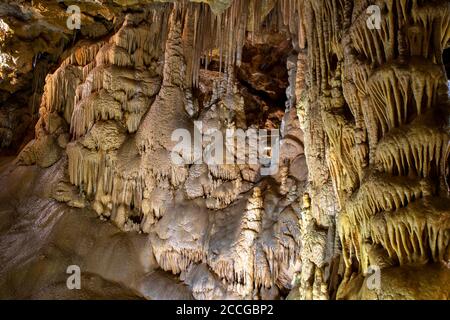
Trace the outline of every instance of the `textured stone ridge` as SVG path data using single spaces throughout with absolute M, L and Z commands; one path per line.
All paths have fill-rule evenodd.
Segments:
M 443 50 L 449 46 L 450 34 L 449 21 L 450 7 L 448 1 L 413 1 L 410 6 L 407 1 L 376 1 L 382 12 L 379 31 L 367 28 L 366 1 L 342 1 L 338 9 L 327 1 L 311 1 L 308 10 L 309 24 L 317 26 L 307 31 L 308 59 L 299 61 L 309 69 L 309 98 L 299 106 L 305 125 L 306 156 L 321 155 L 315 159 L 309 158 L 308 166 L 311 177 L 329 177 L 313 180 L 317 187 L 312 194 L 313 210 L 315 202 L 323 211 L 324 204 L 320 195 L 322 186 L 332 184 L 336 198 L 333 215 L 337 213 L 336 225 L 340 240 L 345 269 L 336 298 L 375 298 L 429 299 L 430 290 L 414 290 L 424 278 L 429 277 L 431 286 L 433 276 L 425 274 L 429 268 L 437 268 L 442 283 L 435 290 L 434 298 L 448 298 L 449 271 L 450 209 L 448 205 L 448 188 L 444 182 L 448 169 L 448 148 L 449 144 L 447 79 L 443 66 Z M 382 281 L 379 286 L 369 290 L 364 275 L 369 278 L 375 267 L 380 272 Z M 399 276 L 399 270 L 407 270 L 410 280 Z M 319 166 L 317 158 L 324 164 Z
M 285 69 L 292 49 L 284 30 L 272 30 L 264 35 L 268 42 L 258 36 L 251 40 L 243 35 L 250 27 L 255 5 L 238 1 L 216 16 L 206 4 L 172 3 L 137 6 L 131 14 L 113 7 L 105 7 L 116 15 L 108 32 L 101 37 L 85 35 L 64 49 L 55 63 L 57 67 L 45 77 L 34 138 L 21 150 L 3 183 L 15 175 L 22 176 L 15 165 L 30 171 L 57 170 L 57 176 L 36 178 L 41 183 L 54 185 L 48 192 L 38 195 L 43 203 L 56 204 L 65 221 L 68 212 L 83 209 L 116 227 L 121 237 L 147 239 L 145 247 L 129 248 L 152 258 L 143 265 L 132 256 L 139 279 L 125 272 L 123 277 L 104 269 L 108 255 L 92 265 L 93 272 L 109 281 L 124 283 L 145 297 L 158 298 L 167 293 L 156 285 L 149 287 L 151 282 L 173 285 L 172 295 L 183 289 L 188 298 L 205 299 L 232 298 L 244 299 L 279 298 L 287 295 L 299 270 L 300 261 L 298 196 L 305 187 L 306 171 L 301 132 L 293 103 L 293 95 L 286 99 L 286 90 L 293 80 Z M 195 130 L 194 121 L 202 121 L 205 130 L 215 128 L 224 134 L 228 129 L 281 129 L 283 166 L 272 178 L 260 176 L 261 165 L 239 164 L 209 165 L 205 163 L 182 166 L 172 164 L 170 154 L 175 144 L 170 138 L 175 129 Z M 99 250 L 107 245 L 108 232 L 91 240 L 96 244 L 85 250 Z M 12 283 L 0 283 L 6 294 L 22 283 L 18 279 Z M 60 246 L 56 227 L 50 229 L 51 243 Z M 240 32 L 243 37 L 235 39 L 224 38 L 233 30 Z M 3 273 L 12 277 L 18 271 L 12 266 Z M 214 30 L 209 37 L 204 31 L 212 22 Z M 117 256 L 127 260 L 130 253 L 125 251 Z M 91 257 L 83 253 L 80 264 Z M 285 38 L 283 46 L 278 47 L 277 40 Z M 74 259 L 70 248 L 66 259 Z M 5 262 L 11 253 L 4 253 Z M 35 268 L 33 260 L 27 267 Z M 112 267 L 120 269 L 119 263 Z

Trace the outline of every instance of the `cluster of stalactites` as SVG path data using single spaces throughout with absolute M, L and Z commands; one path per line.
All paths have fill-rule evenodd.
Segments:
M 343 59 L 344 51 L 341 45 L 341 40 L 343 29 L 343 20 L 342 7 L 344 1 L 340 0 L 333 1 L 325 0 L 310 0 L 305 2 L 305 18 L 307 25 L 312 26 L 308 31 L 306 41 L 308 45 L 309 82 L 311 83 L 310 89 L 311 93 L 318 94 L 321 92 L 325 95 L 330 94 L 331 82 L 335 67 L 333 59 Z
M 367 28 L 367 1 L 346 2 L 344 25 L 348 32 L 343 33 L 342 44 L 345 50 L 343 91 L 352 113 L 349 124 L 344 126 L 355 133 L 355 143 L 367 143 L 367 165 L 354 182 L 349 184 L 352 192 L 342 201 L 344 205 L 338 223 L 345 261 L 350 269 L 355 257 L 364 272 L 369 259 L 375 259 L 371 246 L 381 248 L 393 264 L 423 263 L 427 261 L 444 262 L 448 244 L 449 230 L 449 219 L 448 208 L 440 204 L 446 195 L 441 188 L 442 177 L 446 175 L 446 152 L 449 140 L 447 121 L 441 114 L 447 108 L 448 98 L 445 88 L 446 80 L 442 65 L 442 51 L 450 38 L 448 1 L 414 1 L 386 0 L 373 3 L 381 7 L 381 21 L 378 29 Z M 335 182 L 348 180 L 348 166 L 354 166 L 357 153 L 348 152 L 347 148 L 331 149 L 332 176 Z M 329 81 L 326 65 L 320 70 L 313 58 L 313 80 L 316 75 L 319 83 Z M 319 44 L 320 59 L 327 61 L 335 49 L 323 52 Z M 326 129 L 332 145 L 336 130 Z M 338 158 L 347 163 L 336 165 Z M 324 121 L 332 117 L 324 113 Z M 342 145 L 347 145 L 346 141 L 341 136 Z M 332 28 L 334 34 L 340 30 Z M 315 16 L 321 11 L 316 8 Z M 320 42 L 320 36 L 313 40 Z M 326 28 L 329 23 L 320 28 Z
M 288 241 L 284 242 L 281 238 L 273 242 L 268 242 L 264 241 L 263 230 L 263 218 L 265 214 L 263 195 L 260 188 L 257 187 L 253 189 L 253 193 L 249 198 L 241 219 L 238 233 L 231 250 L 231 255 L 215 256 L 207 256 L 208 263 L 216 274 L 229 285 L 229 290 L 237 292 L 243 297 L 249 297 L 256 291 L 262 288 L 270 288 L 283 281 L 283 273 L 286 268 L 292 267 L 299 258 L 299 245 L 294 241 Z M 289 286 L 289 283 L 284 283 L 280 286 Z
M 280 5 L 283 16 L 283 21 L 284 25 L 288 26 L 290 34 L 298 36 L 298 45 L 299 49 L 304 49 L 306 46 L 305 20 L 304 18 L 305 12 L 305 5 L 304 1 L 298 0 L 280 0 Z
M 256 34 L 271 28 L 277 30 L 287 27 L 292 35 L 298 35 L 298 47 L 305 48 L 306 42 L 303 16 L 304 8 L 304 2 L 300 0 L 279 0 L 275 1 L 247 0 L 234 0 L 224 12 L 216 14 L 210 9 L 209 5 L 184 1 L 176 4 L 176 9 L 180 11 L 184 26 L 194 28 L 190 35 L 192 39 L 192 52 L 191 65 L 187 67 L 189 71 L 188 78 L 191 85 L 198 86 L 199 71 L 202 64 L 207 68 L 211 60 L 218 57 L 219 61 L 219 71 L 228 73 L 230 66 L 240 65 L 242 58 L 242 50 L 247 39 L 254 40 Z M 251 32 L 251 37 L 247 37 L 247 32 Z

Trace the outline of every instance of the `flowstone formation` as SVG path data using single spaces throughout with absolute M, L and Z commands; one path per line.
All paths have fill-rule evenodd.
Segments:
M 43 92 L 46 75 L 53 72 L 58 65 L 61 56 L 65 54 L 66 49 L 74 43 L 78 37 L 87 37 L 94 41 L 103 37 L 112 31 L 115 23 L 114 18 L 119 11 L 113 7 L 101 6 L 92 2 L 80 1 L 79 5 L 84 9 L 80 14 L 80 20 L 83 26 L 78 32 L 68 29 L 67 24 L 68 15 L 66 11 L 66 5 L 60 1 L 28 1 L 4 0 L 0 5 L 0 75 L 2 80 L 0 84 L 0 100 L 2 104 L 0 111 L 0 133 L 2 154 L 13 155 L 33 138 L 31 131 L 39 117 L 39 107 Z
M 449 299 L 450 278 L 449 137 L 449 93 L 444 50 L 450 47 L 450 2 L 443 0 L 226 0 L 190 1 L 112 0 L 89 1 L 11 0 L 0 4 L 0 151 L 0 253 L 0 298 L 281 299 Z M 82 272 L 82 291 L 66 291 L 67 267 L 77 265 Z M 80 8 L 80 29 L 69 29 L 72 4 Z

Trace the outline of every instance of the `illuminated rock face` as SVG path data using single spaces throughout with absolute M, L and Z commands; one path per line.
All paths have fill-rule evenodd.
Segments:
M 2 98 L 0 125 L 1 147 L 20 151 L 14 162 L 0 161 L 1 185 L 0 261 L 6 266 L 0 273 L 0 297 L 73 297 L 64 292 L 66 266 L 79 265 L 90 286 L 80 297 L 141 297 L 153 299 L 273 299 L 288 297 L 293 299 L 428 298 L 448 299 L 450 216 L 448 196 L 449 146 L 447 81 L 441 54 L 450 41 L 450 9 L 446 1 L 418 1 L 408 6 L 404 0 L 377 2 L 380 12 L 379 29 L 369 28 L 366 1 L 250 0 L 159 3 L 139 0 L 81 4 L 81 27 L 76 36 L 67 28 L 65 8 L 42 1 L 47 10 L 38 17 L 28 4 L 8 3 L 0 7 L 1 74 L 11 81 L 0 83 Z M 203 133 L 200 149 L 206 149 L 215 129 L 223 136 L 230 130 L 280 129 L 279 169 L 266 176 L 262 165 L 247 161 L 213 165 L 177 149 L 179 141 L 172 136 L 178 130 L 197 138 L 200 123 Z M 43 30 L 24 43 L 20 36 L 29 23 Z M 243 154 L 251 158 L 252 149 L 226 149 L 226 155 L 235 161 Z M 188 162 L 180 165 L 173 162 L 174 150 Z M 35 121 L 34 140 L 27 132 Z M 42 44 L 43 33 L 50 44 Z M 14 20 L 20 15 L 27 23 Z
M 307 40 L 308 44 L 309 98 L 306 103 L 299 105 L 306 123 L 305 140 L 309 171 L 313 181 L 312 206 L 324 207 L 320 197 L 320 189 L 332 182 L 337 209 L 331 213 L 337 213 L 336 224 L 342 248 L 342 256 L 346 269 L 337 294 L 338 298 L 448 298 L 450 216 L 447 181 L 449 143 L 447 82 L 442 59 L 443 49 L 448 46 L 450 38 L 449 14 L 450 8 L 447 1 L 415 1 L 409 6 L 406 1 L 376 1 L 381 11 L 379 28 L 372 29 L 368 27 L 367 3 L 363 1 L 342 1 L 338 9 L 326 1 L 313 1 L 308 5 L 307 24 L 316 26 L 308 30 Z M 435 268 L 442 283 L 432 290 L 414 290 L 415 285 L 427 278 L 428 268 Z M 380 272 L 380 284 L 368 290 L 375 269 Z M 325 165 L 327 179 L 319 180 L 314 176 Z M 411 279 L 399 278 L 397 269 L 409 272 Z M 431 284 L 434 275 L 429 275 L 430 287 L 437 283 Z M 362 279 L 363 274 L 369 274 L 365 283 Z M 312 154 L 321 156 L 312 159 Z
M 62 223 L 67 227 L 71 212 L 83 211 L 99 218 L 93 223 L 80 220 L 86 242 L 78 245 L 60 238 L 62 228 L 59 223 L 49 228 L 50 241 L 34 244 L 48 256 L 49 263 L 34 261 L 5 268 L 4 275 L 15 280 L 0 283 L 2 296 L 7 296 L 25 281 L 36 279 L 51 287 L 61 285 L 61 274 L 53 271 L 21 280 L 22 270 L 34 270 L 53 262 L 59 272 L 66 260 L 105 280 L 95 292 L 105 289 L 105 295 L 127 296 L 130 288 L 147 298 L 245 299 L 278 298 L 286 296 L 292 288 L 295 275 L 300 269 L 299 195 L 304 191 L 307 172 L 300 129 L 293 98 L 285 92 L 294 85 L 295 68 L 288 73 L 286 66 L 288 58 L 292 59 L 292 46 L 284 30 L 267 30 L 262 38 L 246 39 L 244 32 L 252 26 L 251 18 L 275 9 L 273 4 L 264 6 L 238 1 L 217 16 L 206 4 L 150 4 L 133 13 L 116 12 L 114 30 L 100 39 L 85 37 L 65 50 L 53 72 L 46 76 L 40 101 L 34 139 L 22 148 L 14 163 L 5 168 L 13 170 L 1 181 L 5 188 L 4 197 L 21 189 L 18 185 L 7 186 L 9 179 L 24 179 L 34 171 L 39 173 L 35 180 L 47 187 L 35 196 L 61 214 Z M 227 130 L 255 131 L 262 129 L 279 129 L 281 167 L 270 176 L 263 175 L 261 164 L 235 161 L 240 152 L 249 157 L 251 150 L 226 150 L 234 161 L 225 164 L 196 163 L 177 166 L 172 160 L 172 153 L 178 142 L 171 137 L 179 129 L 196 136 L 198 129 L 196 122 L 203 126 L 204 140 L 200 147 L 207 148 L 211 128 L 225 136 Z M 51 290 L 41 291 L 26 285 L 17 295 L 35 297 L 52 296 Z M 46 250 L 47 246 L 64 247 L 62 257 Z M 97 224 L 104 220 L 108 229 L 92 235 Z M 122 239 L 107 245 L 112 236 L 111 227 Z M 67 231 L 67 238 L 77 237 L 78 227 Z M 3 243 L 17 236 L 6 229 Z M 12 259 L 14 255 L 9 249 L 3 254 L 2 261 Z M 20 196 L 19 206 L 31 205 Z M 93 258 L 99 250 L 104 251 L 95 262 Z M 124 262 L 130 265 L 119 274 Z M 51 178 L 40 173 L 52 171 Z M 274 26 L 274 17 L 267 20 Z M 238 38 L 229 38 L 237 32 Z M 55 295 L 61 294 L 57 286 Z M 284 44 L 277 46 L 281 38 Z

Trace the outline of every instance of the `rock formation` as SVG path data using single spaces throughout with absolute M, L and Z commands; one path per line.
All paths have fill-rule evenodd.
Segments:
M 449 137 L 449 90 L 445 49 L 450 47 L 450 3 L 445 0 L 315 0 L 105 1 L 37 1 L 9 0 L 0 5 L 0 228 L 0 298 L 21 298 L 276 299 L 449 299 L 450 276 Z M 74 293 L 66 289 L 67 267 L 75 265 L 81 269 L 83 289 Z M 381 281 L 372 285 L 374 271 Z
M 306 62 L 308 70 L 309 96 L 303 116 L 307 130 L 312 130 L 311 139 L 305 131 L 305 147 L 310 175 L 314 174 L 316 162 L 321 161 L 321 177 L 327 177 L 315 187 L 329 186 L 334 192 L 336 208 L 327 214 L 337 214 L 335 221 L 342 249 L 345 271 L 337 293 L 337 298 L 444 298 L 448 296 L 448 270 L 449 226 L 448 189 L 445 184 L 449 138 L 447 81 L 442 56 L 449 43 L 449 14 L 450 4 L 446 1 L 338 1 L 334 2 L 314 1 L 307 8 L 307 20 L 317 28 L 307 30 L 308 56 Z M 397 269 L 410 270 L 411 266 L 418 268 L 409 275 L 419 281 L 430 281 L 430 288 L 435 285 L 432 276 L 426 273 L 427 268 L 435 268 L 442 283 L 433 289 L 415 290 L 413 284 L 396 279 Z M 381 271 L 381 284 L 370 291 L 364 283 L 364 274 L 367 280 L 374 266 Z M 375 5 L 380 11 L 378 25 L 371 29 L 371 18 L 367 13 L 368 5 Z M 324 207 L 319 190 L 311 196 L 320 207 Z M 310 141 L 324 136 L 322 142 Z

